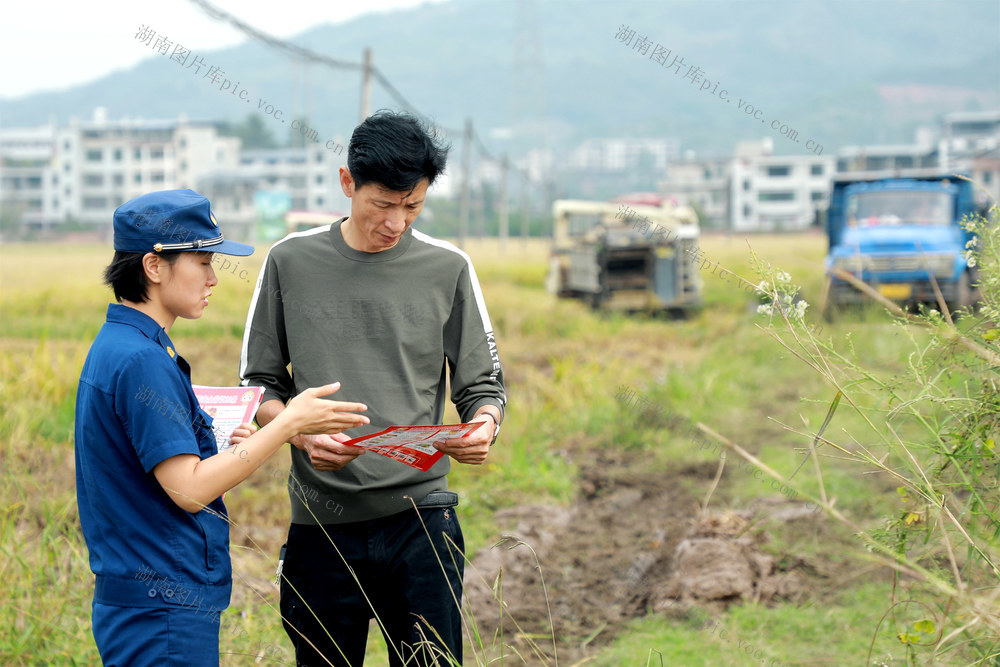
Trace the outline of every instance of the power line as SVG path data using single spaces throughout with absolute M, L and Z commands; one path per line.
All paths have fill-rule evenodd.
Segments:
M 336 59 L 272 36 L 257 29 L 229 13 L 213 5 L 205 0 L 189 0 L 194 4 L 199 7 L 207 14 L 214 19 L 226 22 L 245 34 L 267 46 L 284 52 L 298 59 L 323 64 L 331 68 L 361 70 L 362 64 Z
M 264 45 L 284 53 L 292 58 L 321 64 L 336 69 L 365 70 L 365 64 L 336 59 L 271 35 L 257 29 L 231 14 L 217 7 L 206 0 L 189 0 L 212 18 L 227 23 L 236 29 Z M 438 125 L 413 105 L 406 98 L 388 79 L 378 68 L 371 64 L 368 70 L 393 100 L 403 108 L 424 120 L 428 124 L 452 136 L 463 136 L 466 142 L 470 137 L 481 157 L 517 173 L 525 185 L 530 185 L 531 181 L 529 171 L 525 168 L 518 167 L 496 157 L 488 150 L 481 138 L 470 125 L 463 131 Z
M 364 64 L 336 59 L 290 42 L 270 35 L 250 25 L 237 17 L 205 0 L 189 0 L 212 18 L 229 24 L 241 32 L 264 45 L 282 52 L 296 59 L 319 63 L 337 69 L 364 70 Z M 429 116 L 423 113 L 400 92 L 376 66 L 372 65 L 370 69 L 372 75 L 398 105 L 451 136 L 463 135 L 463 131 L 442 126 L 432 122 Z M 500 162 L 486 148 L 477 133 L 474 138 L 480 153 L 489 160 L 496 163 Z
M 478 134 L 479 133 L 474 133 L 474 140 L 482 156 L 489 161 L 496 163 L 500 163 L 500 160 L 491 154 Z
M 396 101 L 401 106 L 409 111 L 426 119 L 427 117 L 411 104 L 406 99 L 388 80 L 377 67 L 372 66 L 371 71 L 375 78 Z

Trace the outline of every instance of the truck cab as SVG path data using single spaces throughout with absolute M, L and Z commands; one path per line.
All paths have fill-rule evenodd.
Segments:
M 921 170 L 905 172 L 840 174 L 834 178 L 827 224 L 829 251 L 826 264 L 829 281 L 828 304 L 835 305 L 862 302 L 868 298 L 853 286 L 833 274 L 833 268 L 845 271 L 869 284 L 885 297 L 901 304 L 927 303 L 938 304 L 933 285 L 935 281 L 950 310 L 971 306 L 976 298 L 974 270 L 968 266 L 964 252 L 971 236 L 959 223 L 967 215 L 975 212 L 972 184 L 951 174 Z

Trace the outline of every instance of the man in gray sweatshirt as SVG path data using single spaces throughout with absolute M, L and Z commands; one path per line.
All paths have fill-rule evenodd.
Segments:
M 336 400 L 365 402 L 370 424 L 344 434 L 294 437 L 289 484 L 292 516 L 282 570 L 281 611 L 299 665 L 362 665 L 370 617 L 378 617 L 393 665 L 446 663 L 445 654 L 462 663 L 461 605 L 464 543 L 454 507 L 458 496 L 446 491 L 451 459 L 468 464 L 483 464 L 503 418 L 506 398 L 494 334 L 473 264 L 462 250 L 409 228 L 420 213 L 429 186 L 444 168 L 447 152 L 414 117 L 381 111 L 355 128 L 340 178 L 345 195 L 351 199 L 351 215 L 335 223 L 289 236 L 276 243 L 266 257 L 249 309 L 239 371 L 244 385 L 264 385 L 265 395 L 256 420 L 265 425 L 303 388 L 342 381 Z M 449 379 L 451 397 L 462 420 L 483 423 L 468 436 L 434 443 L 446 455 L 425 472 L 343 442 L 394 425 L 441 424 Z

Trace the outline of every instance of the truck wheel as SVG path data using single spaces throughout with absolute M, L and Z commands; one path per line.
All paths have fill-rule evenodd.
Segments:
M 970 283 L 969 271 L 965 270 L 961 275 L 956 286 L 955 302 L 949 306 L 952 311 L 967 309 L 974 304 L 975 298 L 974 291 Z
M 819 312 L 823 319 L 828 322 L 832 322 L 836 319 L 840 305 L 835 301 L 835 291 L 833 288 L 832 276 L 827 275 L 820 298 Z
M 589 295 L 589 303 L 592 310 L 596 311 L 601 309 L 604 301 L 604 295 L 602 291 L 597 293 L 593 293 Z

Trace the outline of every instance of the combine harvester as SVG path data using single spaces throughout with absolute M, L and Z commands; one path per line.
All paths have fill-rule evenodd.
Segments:
M 701 304 L 701 283 L 695 258 L 699 229 L 696 213 L 688 206 L 679 207 L 673 201 L 651 196 L 638 197 L 632 196 L 609 202 L 558 200 L 553 203 L 553 245 L 546 285 L 548 290 L 562 298 L 583 299 L 595 309 L 608 309 L 682 314 Z

